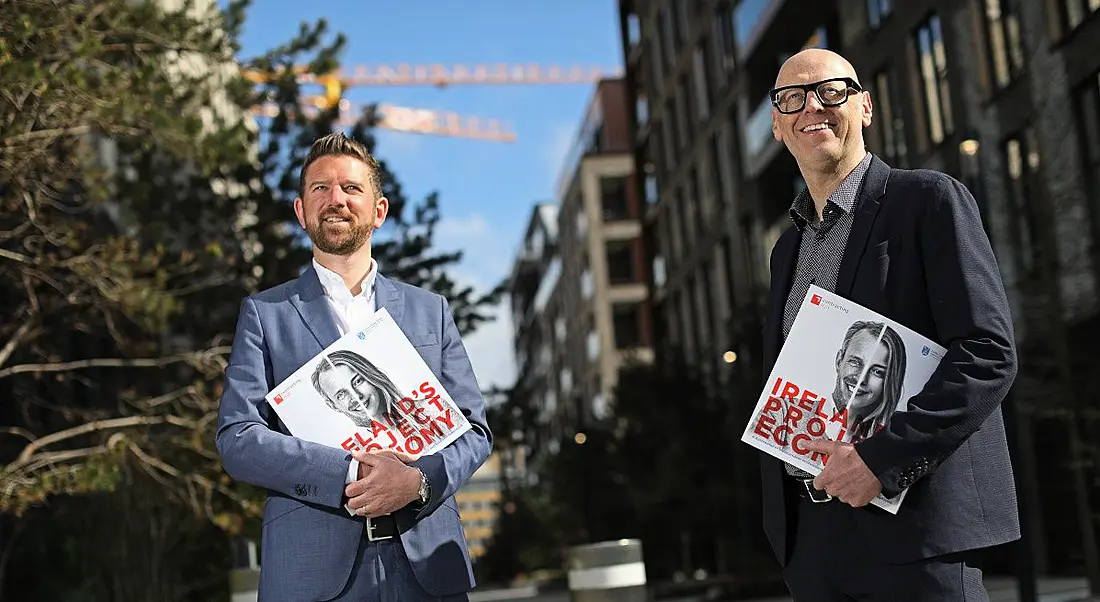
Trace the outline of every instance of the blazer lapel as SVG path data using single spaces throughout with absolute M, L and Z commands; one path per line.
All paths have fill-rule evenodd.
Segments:
M 784 308 L 786 300 L 792 281 L 792 276 L 796 265 L 801 238 L 801 233 L 793 226 L 777 241 L 773 259 L 774 264 L 773 269 L 774 278 L 771 284 L 771 299 L 769 304 L 768 331 L 764 333 L 765 357 L 769 372 L 781 345 L 781 338 Z
M 856 212 L 844 254 L 839 267 L 835 291 L 841 297 L 848 297 L 852 287 L 857 267 L 866 247 L 871 230 L 881 204 L 881 199 L 885 192 L 891 168 L 876 156 L 872 156 L 871 162 L 860 190 Z
M 326 348 L 340 337 L 339 328 L 315 270 L 311 265 L 300 276 L 296 292 L 289 299 L 299 313 L 308 328 L 320 344 L 322 348 Z
M 399 288 L 389 279 L 378 273 L 375 278 L 375 286 L 376 302 L 378 309 L 385 308 L 396 323 L 401 324 L 405 305 L 403 301 L 403 294 Z

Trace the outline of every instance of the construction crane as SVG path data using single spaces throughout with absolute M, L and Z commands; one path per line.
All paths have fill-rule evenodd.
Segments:
M 303 109 L 314 112 L 334 106 L 340 106 L 343 122 L 347 99 L 343 98 L 345 90 L 354 86 L 419 86 L 430 85 L 442 88 L 457 85 L 533 85 L 594 83 L 606 77 L 618 76 L 621 72 L 593 67 L 538 66 L 534 64 L 515 65 L 501 64 L 454 65 L 433 64 L 425 65 L 357 65 L 350 68 L 322 74 L 314 74 L 305 66 L 292 67 L 299 85 L 317 84 L 325 88 L 319 104 L 315 101 Z M 507 142 L 515 141 L 514 133 L 501 130 L 498 120 L 483 120 L 428 110 L 384 105 L 379 107 L 382 118 L 379 127 L 401 131 Z M 269 79 L 265 73 L 245 70 L 243 75 L 258 85 Z M 273 108 L 258 107 L 258 114 L 272 114 Z M 354 112 L 349 118 L 354 124 Z
M 384 104 L 377 105 L 378 122 L 374 126 L 395 131 L 510 143 L 516 140 L 516 135 L 498 120 L 458 115 L 454 113 Z M 342 126 L 351 126 L 357 123 L 362 111 L 345 98 L 339 101 L 339 115 L 334 124 Z M 321 97 L 305 97 L 301 105 L 304 114 L 313 118 L 327 107 L 327 102 Z M 271 118 L 278 114 L 280 108 L 274 103 L 267 102 L 252 107 L 252 114 Z
M 562 67 L 554 65 L 544 67 L 536 64 L 514 65 L 500 64 L 453 65 L 449 66 L 441 64 L 419 65 L 401 64 L 395 65 L 357 65 L 351 68 L 324 74 L 313 74 L 304 66 L 293 67 L 299 84 L 319 84 L 325 88 L 325 96 L 329 103 L 334 104 L 342 98 L 344 90 L 353 86 L 419 86 L 430 85 L 442 88 L 455 85 L 530 85 L 594 83 L 603 78 L 621 75 L 621 71 L 604 70 L 598 67 L 582 67 L 578 66 Z M 253 71 L 247 71 L 243 74 L 257 84 L 266 81 L 265 74 Z

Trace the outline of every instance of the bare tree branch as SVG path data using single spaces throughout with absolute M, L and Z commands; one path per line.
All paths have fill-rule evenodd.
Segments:
M 4 433 L 22 437 L 26 439 L 30 442 L 34 442 L 37 438 L 34 434 L 27 430 L 19 427 L 0 427 L 0 433 Z
M 114 358 L 104 358 L 70 361 L 72 362 L 28 364 L 20 364 L 0 371 L 0 379 L 19 373 L 44 373 L 61 372 L 80 369 L 112 367 L 162 367 L 181 362 L 195 363 L 210 360 L 217 356 L 229 353 L 231 348 L 227 346 L 221 346 L 197 352 L 179 354 L 157 358 L 142 358 L 136 359 Z
M 34 260 L 28 256 L 3 249 L 0 249 L 0 258 L 4 258 L 20 262 L 29 265 L 35 265 Z
M 167 416 L 136 416 L 123 418 L 99 420 L 53 433 L 42 437 L 26 446 L 14 464 L 27 462 L 38 450 L 52 444 L 79 436 L 95 432 L 139 426 L 145 426 L 168 423 L 178 426 L 188 427 L 192 426 L 194 422 L 168 414 Z
M 70 136 L 81 136 L 92 132 L 92 128 L 88 125 L 81 125 L 65 128 L 55 128 L 43 130 L 36 130 L 13 136 L 5 140 L 0 141 L 0 146 L 5 146 L 9 147 L 35 140 L 45 138 L 52 138 Z
M 23 338 L 30 332 L 34 324 L 33 315 L 23 323 L 4 347 L 0 351 L 0 366 L 4 365 L 21 342 Z

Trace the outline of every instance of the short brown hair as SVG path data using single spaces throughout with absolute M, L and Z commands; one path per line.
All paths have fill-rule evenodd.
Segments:
M 376 199 L 382 196 L 381 167 L 378 161 L 361 142 L 349 138 L 342 132 L 338 131 L 322 137 L 312 143 L 300 172 L 299 183 L 299 193 L 304 199 L 307 170 L 312 163 L 325 156 L 348 156 L 359 160 L 366 164 L 370 171 L 370 184 L 374 192 Z

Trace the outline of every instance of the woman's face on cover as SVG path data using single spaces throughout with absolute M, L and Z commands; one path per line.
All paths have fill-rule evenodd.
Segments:
M 319 384 L 325 396 L 335 404 L 337 410 L 350 416 L 359 416 L 365 419 L 370 419 L 376 416 L 382 397 L 381 391 L 362 374 L 348 366 L 343 364 L 335 364 L 333 368 L 322 373 L 319 378 Z
M 866 416 L 882 401 L 889 357 L 889 350 L 884 343 L 876 341 L 876 337 L 871 331 L 862 331 L 855 334 L 837 362 L 837 392 L 839 398 L 846 401 L 850 417 L 854 415 Z

